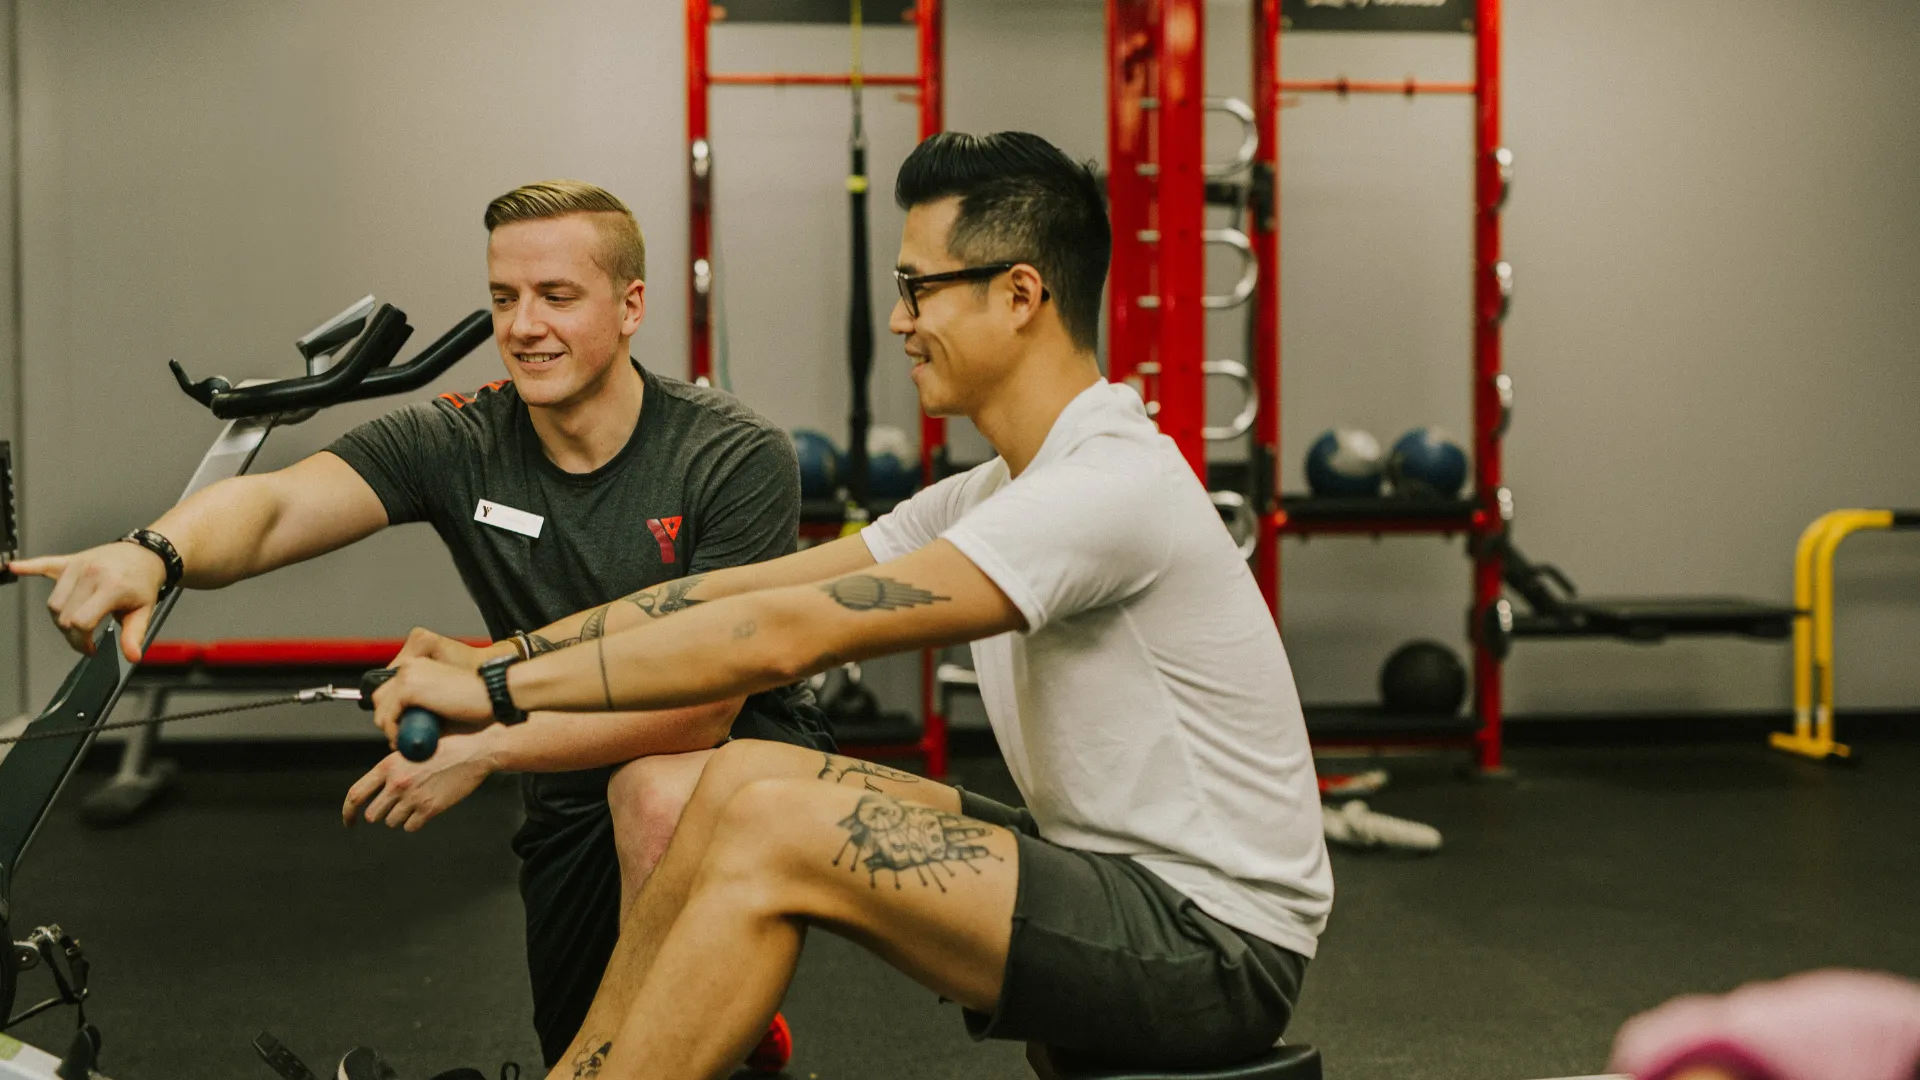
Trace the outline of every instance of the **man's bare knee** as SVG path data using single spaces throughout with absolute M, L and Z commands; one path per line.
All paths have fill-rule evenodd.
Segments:
M 695 794 L 696 799 L 716 815 L 742 787 L 761 779 L 807 776 L 818 770 L 824 755 L 819 751 L 781 743 L 756 740 L 734 740 L 712 751 Z
M 792 779 L 761 777 L 739 785 L 720 810 L 696 886 L 720 889 L 734 901 L 748 901 L 779 909 L 785 914 L 782 886 L 794 883 L 795 859 L 810 850 L 807 839 L 793 817 L 795 785 L 806 782 Z
M 685 754 L 652 756 L 633 760 L 616 772 L 609 784 L 608 795 L 613 817 L 615 841 L 627 890 L 633 893 L 662 859 L 712 751 L 701 751 Z

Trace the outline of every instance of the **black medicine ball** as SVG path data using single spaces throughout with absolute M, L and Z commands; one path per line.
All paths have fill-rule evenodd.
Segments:
M 1469 675 L 1459 657 L 1445 645 L 1430 640 L 1416 640 L 1402 645 L 1391 654 L 1380 672 L 1380 690 L 1383 703 L 1389 712 L 1412 715 L 1456 716 L 1466 699 Z

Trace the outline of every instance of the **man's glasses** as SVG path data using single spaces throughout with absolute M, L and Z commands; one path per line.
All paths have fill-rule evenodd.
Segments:
M 921 291 L 928 287 L 960 281 L 986 281 L 1023 263 L 1020 261 L 992 263 L 950 271 L 921 275 L 910 275 L 897 269 L 894 274 L 899 293 L 911 318 L 919 318 L 918 300 Z M 1043 287 L 1042 298 L 1047 300 L 1050 294 Z

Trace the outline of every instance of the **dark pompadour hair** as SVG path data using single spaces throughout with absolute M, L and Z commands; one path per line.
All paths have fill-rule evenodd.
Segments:
M 1024 132 L 1002 132 L 980 136 L 948 131 L 924 140 L 901 165 L 896 185 L 896 201 L 903 210 L 949 197 L 960 197 L 959 211 L 947 242 L 949 253 L 971 265 L 1018 260 L 1036 267 L 1058 306 L 1066 331 L 1077 346 L 1091 351 L 1097 346 L 1101 299 L 1111 251 L 1111 233 L 1101 186 L 1091 165 L 1077 163 L 1042 137 Z

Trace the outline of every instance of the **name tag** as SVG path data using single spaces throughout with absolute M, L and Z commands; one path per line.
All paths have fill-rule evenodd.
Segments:
M 534 538 L 538 538 L 544 524 L 544 517 L 481 498 L 477 505 L 474 520 L 479 522 Z

